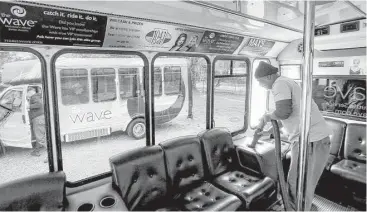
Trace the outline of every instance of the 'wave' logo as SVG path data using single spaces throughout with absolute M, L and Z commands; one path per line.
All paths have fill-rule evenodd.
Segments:
M 163 29 L 154 29 L 154 30 L 146 34 L 145 38 L 146 40 L 147 41 L 152 44 L 157 44 L 161 45 L 170 41 L 172 37 L 168 31 L 169 30 Z
M 23 8 L 19 6 L 12 6 L 10 10 L 10 12 L 14 15 L 18 17 L 24 17 L 26 14 L 26 10 Z

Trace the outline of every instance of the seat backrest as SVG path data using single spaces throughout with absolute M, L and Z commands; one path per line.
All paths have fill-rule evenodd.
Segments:
M 344 153 L 344 157 L 347 159 L 353 160 L 366 163 L 366 124 L 364 123 L 350 123 L 347 125 L 345 141 Z
M 62 211 L 64 207 L 65 195 L 65 182 L 66 180 L 64 172 L 49 172 L 51 173 L 37 175 L 10 182 L 0 186 L 0 211 Z
M 226 128 L 213 128 L 215 129 L 208 130 L 203 132 L 198 135 L 200 139 L 203 148 L 206 161 L 205 161 L 208 166 L 208 171 L 210 176 L 216 176 L 228 170 L 232 166 L 234 161 L 236 160 L 236 156 L 231 134 Z
M 110 161 L 113 177 L 113 183 L 118 189 L 126 205 L 129 210 L 151 210 L 161 205 L 163 200 L 167 193 L 167 179 L 163 151 L 160 146 L 152 146 L 148 147 L 143 147 L 111 157 Z
M 331 144 L 330 154 L 336 157 L 339 156 L 340 150 L 344 140 L 345 135 L 346 127 L 347 124 L 345 122 L 330 118 L 325 117 L 325 120 L 329 127 L 332 131 L 332 135 L 330 136 Z
M 186 136 L 173 139 L 160 143 L 164 151 L 165 159 L 170 186 L 171 192 L 177 192 L 178 189 L 184 189 L 189 187 L 197 182 L 201 181 L 204 177 L 203 156 L 202 158 L 201 147 L 200 142 L 197 136 Z

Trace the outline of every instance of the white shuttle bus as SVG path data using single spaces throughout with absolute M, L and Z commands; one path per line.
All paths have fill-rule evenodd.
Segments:
M 140 58 L 62 58 L 56 62 L 57 97 L 60 116 L 60 124 L 61 141 L 68 142 L 107 135 L 117 131 L 125 131 L 130 136 L 139 139 L 145 137 L 144 105 L 143 62 Z M 160 124 L 170 121 L 179 115 L 188 114 L 188 87 L 189 77 L 187 60 L 176 58 L 160 58 L 155 61 L 154 79 L 155 95 L 155 123 Z M 27 91 L 30 86 L 37 88 L 37 92 L 42 92 L 41 84 L 29 83 L 9 87 L 0 94 L 0 138 L 5 145 L 27 148 L 32 148 L 32 135 L 27 107 L 28 101 L 26 97 Z M 24 75 L 25 82 L 30 81 L 31 72 Z M 3 65 L 3 71 L 11 71 L 6 68 L 14 66 L 14 61 L 11 66 Z M 33 66 L 40 67 L 39 61 L 35 62 Z M 28 67 L 33 70 L 38 68 Z

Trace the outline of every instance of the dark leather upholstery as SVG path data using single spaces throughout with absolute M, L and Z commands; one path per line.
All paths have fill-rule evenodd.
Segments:
M 276 193 L 275 188 L 274 182 L 271 178 L 267 177 L 261 179 L 253 176 L 251 176 L 239 171 L 231 171 L 217 177 L 214 181 L 214 183 L 221 186 L 221 188 L 226 189 L 232 192 L 238 196 L 244 201 L 246 202 L 246 208 L 251 208 L 251 204 L 257 200 L 262 199 L 268 199 L 274 197 Z
M 344 153 L 344 159 L 331 167 L 331 172 L 342 177 L 342 178 L 361 183 L 366 184 L 366 124 L 351 123 L 347 125 L 345 140 Z
M 334 119 L 326 117 L 325 116 L 325 120 L 328 125 L 331 130 L 332 128 L 332 133 L 330 137 L 331 145 L 330 153 L 326 167 L 327 170 L 330 170 L 330 166 L 336 162 L 338 161 L 338 157 L 340 153 L 341 147 L 343 143 L 345 135 L 346 127 L 346 123 L 339 120 Z
M 193 211 L 234 211 L 238 209 L 241 205 L 241 201 L 235 196 L 227 193 L 219 189 L 213 185 L 207 182 L 204 182 L 188 192 L 184 193 L 180 199 L 180 202 L 182 202 L 186 210 Z
M 365 163 L 366 163 L 366 124 L 349 123 L 347 127 L 346 135 L 345 139 L 344 158 Z
M 195 136 L 186 136 L 169 140 L 160 144 L 164 150 L 165 159 L 170 186 L 169 187 L 172 195 L 176 201 L 180 203 L 185 210 L 194 210 L 198 211 L 205 210 L 235 210 L 241 206 L 241 201 L 236 196 L 227 193 L 221 190 L 209 183 L 204 181 L 204 173 L 202 152 L 199 139 Z
M 167 179 L 163 151 L 160 146 L 152 146 L 150 147 L 146 147 L 140 148 L 115 156 L 110 159 L 114 182 L 119 189 L 122 197 L 129 210 L 155 210 L 163 206 L 167 205 L 164 198 L 167 193 Z
M 177 190 L 191 185 L 199 181 L 204 179 L 204 171 L 201 151 L 200 142 L 197 136 L 187 136 L 169 140 L 161 143 L 160 144 L 164 151 L 166 166 L 167 164 L 167 172 L 168 176 L 171 186 L 173 192 L 177 191 Z
M 243 202 L 245 202 L 246 209 L 250 209 L 250 206 L 269 198 L 275 198 L 276 194 L 274 181 L 268 177 L 257 177 L 251 176 L 242 172 L 239 165 L 236 160 L 231 157 L 236 157 L 233 143 L 231 133 L 227 130 L 223 128 L 215 128 L 199 134 L 202 145 L 204 147 L 206 159 L 209 168 L 209 174 L 216 177 L 213 181 L 213 183 L 222 189 L 228 192 L 236 195 L 241 198 Z
M 350 160 L 343 160 L 338 163 L 332 166 L 331 168 L 331 172 L 340 176 L 345 179 L 366 184 L 366 164 Z
M 214 177 L 219 175 L 230 169 L 233 164 L 232 164 L 236 159 L 236 155 L 235 150 L 230 132 L 224 128 L 216 128 L 208 131 L 205 131 L 199 134 L 199 137 L 202 143 L 204 149 L 206 162 L 208 166 L 209 175 Z
M 49 173 L 40 175 L 36 175 L 31 177 L 25 178 L 8 183 L 5 184 L 0 187 L 0 211 L 59 211 L 63 210 L 63 206 L 65 198 L 65 174 L 62 172 L 57 172 L 53 173 Z

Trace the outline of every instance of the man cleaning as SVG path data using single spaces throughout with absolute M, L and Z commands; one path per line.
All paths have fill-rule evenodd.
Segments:
M 290 205 L 296 211 L 296 192 L 298 168 L 299 148 L 300 122 L 301 100 L 301 87 L 293 80 L 283 76 L 279 76 L 277 68 L 265 62 L 260 62 L 255 72 L 255 77 L 261 86 L 271 91 L 274 98 L 276 108 L 274 112 L 264 114 L 257 129 L 262 129 L 264 124 L 272 120 L 278 120 L 287 132 L 289 141 L 291 142 L 291 163 L 288 175 L 288 186 L 290 198 Z M 311 118 L 308 143 L 309 147 L 307 174 L 307 184 L 305 200 L 305 211 L 310 211 L 317 183 L 326 165 L 330 149 L 330 140 L 329 136 L 332 133 L 325 121 L 315 102 L 312 99 L 311 112 Z M 264 135 L 269 133 L 271 129 L 260 134 Z

